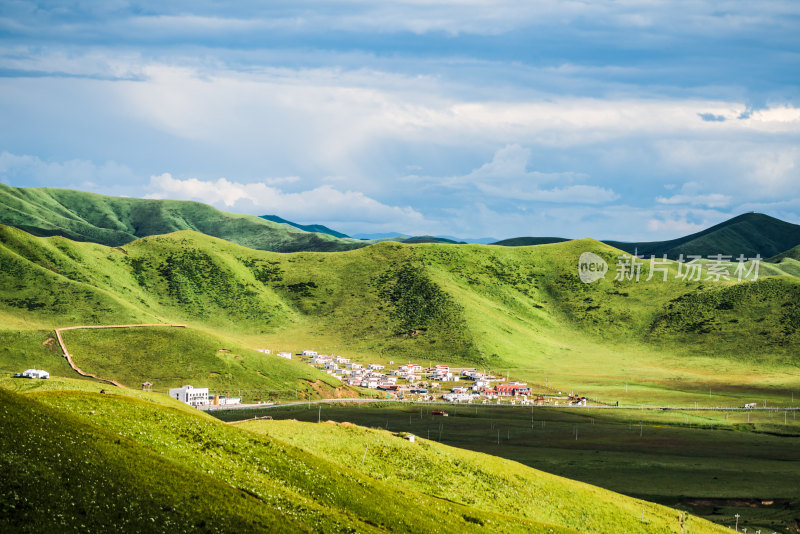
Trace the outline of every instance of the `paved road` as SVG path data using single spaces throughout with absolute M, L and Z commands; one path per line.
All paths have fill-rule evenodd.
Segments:
M 412 405 L 424 404 L 435 405 L 462 406 L 479 406 L 511 408 L 524 408 L 533 407 L 537 408 L 560 409 L 568 408 L 585 410 L 589 409 L 612 410 L 645 410 L 668 411 L 672 410 L 681 411 L 715 411 L 719 410 L 750 411 L 800 411 L 800 408 L 786 407 L 767 407 L 745 408 L 738 406 L 695 407 L 691 406 L 579 406 L 525 405 L 466 403 L 452 403 L 444 401 L 414 401 L 391 399 L 345 398 L 337 399 L 323 399 L 307 401 L 299 401 L 277 404 L 253 404 L 243 405 L 213 406 L 203 409 L 208 411 L 247 409 L 263 409 L 322 404 L 351 403 L 359 404 L 372 403 L 404 403 Z

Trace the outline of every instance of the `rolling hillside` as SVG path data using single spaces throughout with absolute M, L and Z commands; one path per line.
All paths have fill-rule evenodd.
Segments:
M 720 254 L 736 257 L 740 254 L 750 257 L 760 254 L 762 258 L 769 258 L 800 244 L 800 225 L 791 224 L 763 214 L 755 213 L 746 213 L 697 233 L 669 241 L 629 243 L 606 241 L 607 244 L 631 253 L 636 249 L 645 256 L 666 254 L 674 260 L 681 254 L 687 255 L 692 254 L 705 256 Z
M 756 369 L 762 374 L 758 388 L 778 396 L 800 382 L 797 357 L 800 340 L 800 279 L 784 276 L 763 277 L 755 282 L 684 280 L 675 278 L 677 265 L 669 264 L 667 282 L 659 275 L 648 282 L 649 267 L 645 262 L 640 281 L 611 279 L 619 251 L 596 241 L 586 240 L 523 248 L 428 244 L 412 245 L 388 242 L 344 253 L 279 254 L 253 250 L 190 231 L 150 237 L 116 248 L 59 238 L 39 238 L 5 226 L 0 232 L 0 318 L 15 331 L 52 328 L 83 324 L 184 323 L 222 339 L 208 344 L 214 351 L 234 342 L 247 362 L 247 347 L 299 351 L 310 349 L 352 356 L 367 361 L 439 361 L 505 371 L 539 385 L 545 382 L 588 391 L 611 401 L 628 398 L 623 381 L 642 384 L 635 397 L 648 403 L 692 398 L 710 387 L 730 391 L 732 403 L 747 395 Z M 608 277 L 593 284 L 582 284 L 576 274 L 577 257 L 587 250 L 599 255 L 612 266 Z M 80 342 L 98 367 L 105 364 L 90 354 L 92 343 L 108 343 L 93 333 L 80 333 Z M 213 356 L 218 365 L 201 369 L 219 374 L 227 355 Z M 720 359 L 728 364 L 729 374 L 723 378 L 717 371 Z M 153 347 L 170 341 L 155 339 Z M 24 362 L 16 355 L 13 366 Z
M 95 389 L 65 382 L 38 390 L 39 383 L 27 383 L 21 395 L 0 387 L 0 465 L 4 473 L 4 491 L 0 493 L 0 529 L 5 530 L 61 531 L 107 529 L 112 524 L 121 530 L 230 532 L 237 531 L 326 532 L 453 532 L 665 532 L 722 532 L 722 527 L 678 511 L 537 471 L 514 462 L 452 448 L 422 439 L 413 444 L 389 433 L 362 429 L 348 425 L 283 423 L 242 426 L 223 423 L 160 396 L 118 391 L 102 394 Z M 279 436 L 315 430 L 313 446 L 298 446 Z M 366 444 L 367 468 L 341 452 L 342 446 L 360 449 Z M 426 470 L 409 479 L 406 475 L 422 465 Z M 496 491 L 500 499 L 485 498 Z M 441 477 L 445 484 L 432 484 Z
M 755 213 L 746 213 L 702 231 L 673 240 L 652 242 L 625 242 L 608 240 L 603 242 L 616 248 L 632 254 L 636 251 L 646 257 L 653 255 L 660 257 L 665 254 L 671 259 L 677 259 L 681 255 L 699 255 L 703 257 L 720 254 L 727 255 L 737 258 L 741 253 L 749 258 L 760 254 L 765 260 L 800 244 L 800 225 L 791 224 L 766 215 Z M 527 246 L 566 241 L 562 238 L 538 237 L 519 237 L 499 241 L 492 244 L 507 246 Z
M 344 240 L 324 234 L 311 233 L 250 215 L 227 213 L 202 203 L 194 202 L 111 197 L 78 191 L 46 188 L 37 189 L 15 188 L 0 184 L 0 224 L 14 226 L 36 236 L 63 236 L 72 240 L 98 243 L 110 246 L 121 246 L 142 237 L 184 230 L 193 230 L 259 250 L 290 252 L 303 250 L 324 251 L 348 250 L 364 246 L 363 242 L 348 239 Z

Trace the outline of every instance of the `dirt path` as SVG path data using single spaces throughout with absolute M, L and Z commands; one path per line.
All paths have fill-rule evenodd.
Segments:
M 75 326 L 55 329 L 56 337 L 66 359 L 71 368 L 79 374 L 86 377 L 90 377 L 98 380 L 103 381 L 121 388 L 127 387 L 114 380 L 97 376 L 93 374 L 87 373 L 77 367 L 73 361 L 72 356 L 68 351 L 62 336 L 61 332 L 68 330 L 83 329 L 99 329 L 122 328 L 157 327 L 186 327 L 186 324 L 138 324 L 134 325 L 114 325 L 92 326 Z

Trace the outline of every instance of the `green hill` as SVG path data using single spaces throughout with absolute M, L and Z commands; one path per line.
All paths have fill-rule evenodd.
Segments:
M 307 232 L 327 234 L 339 238 L 349 238 L 349 236 L 320 224 L 303 225 L 287 220 L 275 215 L 264 215 L 259 218 L 275 222 L 289 225 Z
M 720 254 L 738 258 L 741 253 L 746 257 L 754 257 L 759 253 L 764 260 L 800 244 L 800 225 L 791 224 L 763 214 L 753 213 L 746 213 L 702 231 L 673 240 L 652 242 L 625 242 L 609 240 L 602 242 L 631 254 L 635 252 L 646 257 L 653 255 L 660 257 L 665 254 L 671 259 L 677 259 L 682 255 L 699 255 L 703 257 Z M 566 241 L 562 238 L 540 237 L 518 237 L 495 242 L 494 245 L 511 246 L 527 246 Z
M 678 511 L 543 473 L 513 462 L 455 449 L 422 439 L 413 444 L 391 434 L 344 425 L 289 423 L 250 426 L 228 425 L 155 394 L 102 393 L 64 383 L 61 389 L 37 390 L 38 383 L 27 383 L 23 395 L 0 389 L 0 466 L 4 474 L 4 488 L 0 495 L 0 527 L 5 531 L 79 531 L 116 529 L 134 531 L 188 531 L 376 532 L 391 531 L 416 532 L 643 532 L 721 532 L 723 528 Z M 290 443 L 298 432 L 315 438 L 300 445 Z
M 627 243 L 606 240 L 607 244 L 631 253 L 636 249 L 645 256 L 666 254 L 671 258 L 677 258 L 680 254 L 708 256 L 717 254 L 730 255 L 735 258 L 742 254 L 748 257 L 753 257 L 757 254 L 766 259 L 800 244 L 800 225 L 791 224 L 763 214 L 755 213 L 746 213 L 697 233 L 670 241 Z
M 779 263 L 786 258 L 800 261 L 800 245 L 798 245 L 777 255 L 767 260 L 774 263 Z
M 120 246 L 142 237 L 184 230 L 193 230 L 259 250 L 290 252 L 303 250 L 326 251 L 348 250 L 365 246 L 362 241 L 348 239 L 344 240 L 324 234 L 307 232 L 253 216 L 223 212 L 205 204 L 195 202 L 111 197 L 71 190 L 42 188 L 36 189 L 16 188 L 0 184 L 0 224 L 14 226 L 36 236 L 62 236 L 73 240 L 99 243 L 111 246 Z
M 677 280 L 677 264 L 669 263 L 667 282 L 660 273 L 648 282 L 649 266 L 645 261 L 640 280 L 613 281 L 619 251 L 596 241 L 584 240 L 530 247 L 383 243 L 343 253 L 311 253 L 279 254 L 253 250 L 194 232 L 147 237 L 116 249 L 59 238 L 39 238 L 5 226 L 0 230 L 0 316 L 11 339 L 15 332 L 41 330 L 44 342 L 50 328 L 90 324 L 185 323 L 212 336 L 198 362 L 210 362 L 191 372 L 206 372 L 222 388 L 225 371 L 238 377 L 240 362 L 216 350 L 233 347 L 252 376 L 260 369 L 246 362 L 257 356 L 246 349 L 265 347 L 297 353 L 308 348 L 378 363 L 414 360 L 480 367 L 551 387 L 583 391 L 611 402 L 684 402 L 700 398 L 709 388 L 729 391 L 733 404 L 751 396 L 754 374 L 762 377 L 758 394 L 782 399 L 788 389 L 799 385 L 797 349 L 800 344 L 800 279 L 777 275 L 750 282 Z M 612 268 L 607 277 L 590 285 L 579 282 L 576 259 L 584 252 L 598 253 Z M 72 333 L 86 349 L 77 354 L 101 369 L 103 354 L 91 355 L 91 345 L 116 339 L 119 347 L 136 346 L 113 333 Z M 128 348 L 107 362 L 108 370 L 133 383 L 152 374 L 152 362 L 126 374 L 126 359 L 138 354 Z M 36 363 L 40 350 L 11 356 L 5 370 Z M 141 354 L 151 359 L 174 340 L 160 339 Z M 164 381 L 194 376 L 173 357 L 174 368 L 182 371 Z M 291 389 L 283 379 L 262 388 Z M 725 362 L 727 374 L 717 373 L 721 361 Z M 623 383 L 639 384 L 629 394 Z

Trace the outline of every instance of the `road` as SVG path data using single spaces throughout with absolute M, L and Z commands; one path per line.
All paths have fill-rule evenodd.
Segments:
M 295 406 L 325 404 L 348 403 L 364 404 L 373 403 L 398 403 L 457 406 L 479 406 L 513 408 L 529 407 L 555 409 L 566 409 L 564 408 L 587 410 L 597 409 L 602 410 L 614 410 L 699 411 L 717 411 L 721 410 L 732 411 L 800 411 L 800 408 L 786 407 L 767 407 L 745 408 L 738 406 L 695 407 L 691 406 L 577 406 L 563 405 L 557 406 L 522 404 L 513 405 L 509 404 L 452 403 L 444 401 L 416 401 L 393 399 L 346 398 L 322 399 L 306 401 L 297 401 L 278 404 L 248 404 L 220 406 L 211 406 L 202 410 L 207 411 L 230 410 L 240 409 L 277 408 Z

